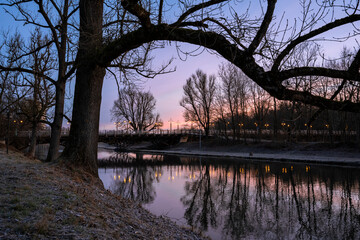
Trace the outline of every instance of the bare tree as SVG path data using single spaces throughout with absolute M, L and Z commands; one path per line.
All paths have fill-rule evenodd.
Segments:
M 198 122 L 199 126 L 204 129 L 206 137 L 209 135 L 210 123 L 213 117 L 213 110 L 214 112 L 213 104 L 215 100 L 215 89 L 216 91 L 215 79 L 216 79 L 215 75 L 211 75 L 208 77 L 205 73 L 198 69 L 191 77 L 187 79 L 186 83 L 183 87 L 184 95 L 179 104 L 185 109 L 184 113 L 184 117 L 186 121 L 193 121 Z
M 257 136 L 261 139 L 261 134 L 262 130 L 264 127 L 268 127 L 265 122 L 265 120 L 269 112 L 271 105 L 271 99 L 270 95 L 266 93 L 263 89 L 254 83 L 252 83 L 250 88 L 251 96 L 251 104 L 253 107 L 253 115 L 255 122 L 254 121 L 255 128 L 257 132 Z
M 125 122 L 125 124 L 130 126 L 135 132 L 150 131 L 156 128 L 158 124 L 162 124 L 159 113 L 154 113 L 156 102 L 155 98 L 153 96 L 150 92 L 143 92 L 135 89 L 127 88 L 119 91 L 119 99 L 114 102 L 114 105 L 111 111 L 114 120 L 118 122 Z
M 37 137 L 37 133 L 40 123 L 52 125 L 48 120 L 49 109 L 55 105 L 55 94 L 53 85 L 42 76 L 49 75 L 49 73 L 54 67 L 54 62 L 51 55 L 50 46 L 43 48 L 39 51 L 35 50 L 49 41 L 39 33 L 41 32 L 37 31 L 31 35 L 29 51 L 33 53 L 28 58 L 28 62 L 29 68 L 33 70 L 35 74 L 23 74 L 24 77 L 21 81 L 22 87 L 29 88 L 28 94 L 23 101 L 19 100 L 16 105 L 20 112 L 18 113 L 25 117 L 27 122 L 31 123 L 31 130 L 30 145 L 27 154 L 30 156 L 35 156 L 35 152 Z
M 230 122 L 233 133 L 233 139 L 239 136 L 240 130 L 244 125 L 244 115 L 246 111 L 246 104 L 248 96 L 248 91 L 249 81 L 247 77 L 242 73 L 240 69 L 233 65 L 229 63 L 220 66 L 219 72 L 219 76 L 222 84 L 221 89 L 226 103 L 226 107 L 229 113 Z

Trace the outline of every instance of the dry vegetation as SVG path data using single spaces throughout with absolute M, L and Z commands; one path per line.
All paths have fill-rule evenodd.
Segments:
M 0 239 L 200 239 L 200 237 L 189 230 L 178 227 L 167 219 L 156 217 L 137 205 L 103 189 L 101 181 L 83 173 L 71 171 L 55 164 L 44 164 L 37 160 L 24 157 L 22 153 L 11 149 L 7 155 L 4 147 L 0 145 Z

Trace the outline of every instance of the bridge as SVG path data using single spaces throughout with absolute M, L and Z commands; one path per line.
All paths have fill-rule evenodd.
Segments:
M 194 129 L 189 130 L 185 129 L 167 130 L 157 129 L 150 132 L 137 132 L 126 130 L 105 130 L 99 131 L 99 141 L 118 146 L 120 148 L 126 148 L 126 146 L 143 141 L 151 142 L 157 146 L 157 148 L 161 148 L 178 143 L 181 141 L 199 141 L 199 138 L 204 138 L 204 132 L 200 130 Z M 313 130 L 309 131 L 301 130 L 295 131 L 291 133 L 291 139 L 289 139 L 289 133 L 284 130 L 279 130 L 276 137 L 277 141 L 304 141 L 325 142 L 329 141 L 329 132 L 326 130 Z M 255 130 L 247 129 L 242 131 L 240 135 L 241 139 L 245 137 L 249 140 L 257 141 L 266 140 L 274 140 L 274 134 L 273 130 L 267 129 L 263 129 L 260 133 Z M 10 137 L 10 141 L 16 142 L 14 141 L 20 142 L 20 145 L 27 146 L 31 135 L 31 131 L 19 131 Z M 333 131 L 332 136 L 335 141 L 341 141 L 344 137 L 347 141 L 356 139 L 356 131 L 349 131 L 345 133 L 342 131 Z M 37 142 L 41 144 L 50 142 L 50 130 L 37 131 Z M 210 130 L 210 137 L 217 136 L 225 140 L 229 140 L 233 139 L 231 130 L 225 133 L 214 130 Z M 61 139 L 61 144 L 64 145 L 68 138 L 69 134 L 69 129 L 63 129 Z
M 117 146 L 120 148 L 126 148 L 128 145 L 140 142 L 145 141 L 151 142 L 159 148 L 165 147 L 171 145 L 181 142 L 191 141 L 195 141 L 199 139 L 200 135 L 204 135 L 203 131 L 195 130 L 176 130 L 172 131 L 166 130 L 158 130 L 150 132 L 140 132 L 126 131 L 104 130 L 99 132 L 99 142 L 104 142 L 113 145 Z M 16 135 L 11 137 L 12 140 L 15 141 L 24 146 L 28 144 L 31 135 L 31 131 L 20 131 L 16 133 Z M 49 130 L 43 131 L 37 131 L 37 143 L 42 144 L 49 143 L 51 135 Z M 69 135 L 69 130 L 63 130 L 61 136 L 61 145 L 65 145 Z

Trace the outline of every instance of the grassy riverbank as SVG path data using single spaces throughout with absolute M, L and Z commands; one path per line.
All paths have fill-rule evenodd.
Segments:
M 115 195 L 104 189 L 100 180 L 80 172 L 74 172 L 54 164 L 46 164 L 34 159 L 30 159 L 12 148 L 7 155 L 4 146 L 0 146 L 0 239 L 200 239 L 200 237 L 189 230 L 180 228 L 168 219 L 156 217 L 132 202 Z

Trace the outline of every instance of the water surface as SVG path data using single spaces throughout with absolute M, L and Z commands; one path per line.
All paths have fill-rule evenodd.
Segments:
M 154 214 L 168 217 L 180 225 L 193 227 L 202 231 L 213 239 L 360 239 L 360 193 L 359 189 L 360 169 L 356 168 L 334 166 L 257 162 L 212 158 L 204 158 L 126 153 L 122 154 L 116 154 L 110 151 L 99 151 L 100 166 L 99 174 L 106 187 L 115 193 L 137 202 Z

